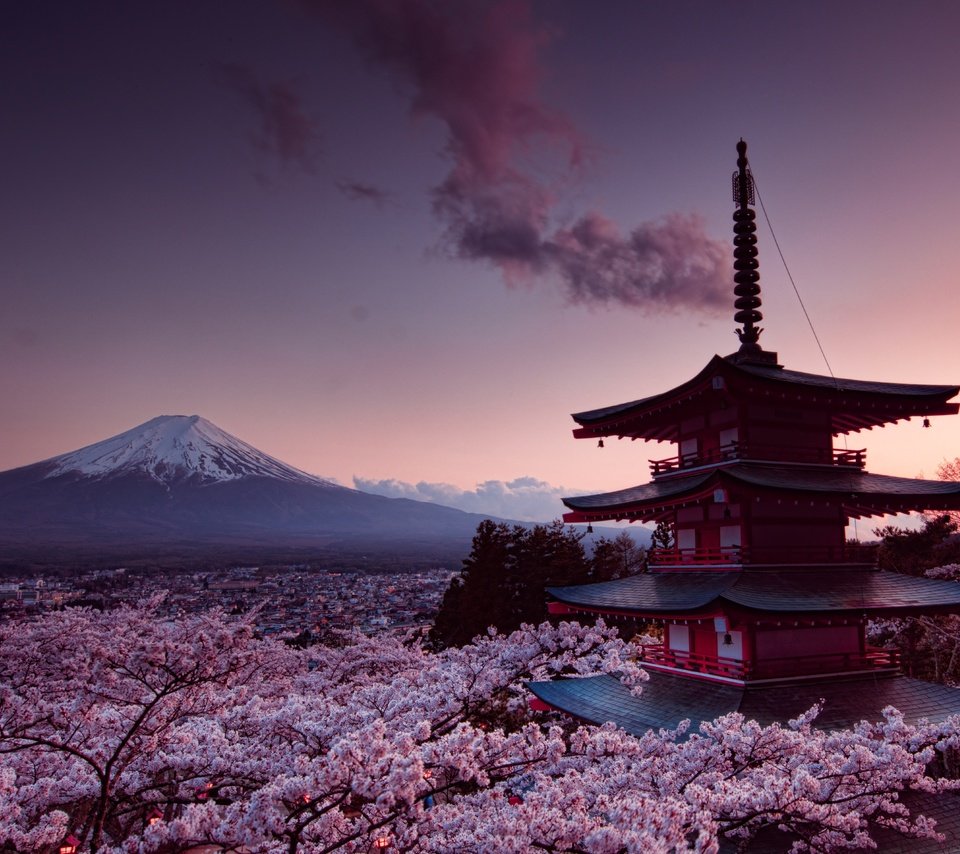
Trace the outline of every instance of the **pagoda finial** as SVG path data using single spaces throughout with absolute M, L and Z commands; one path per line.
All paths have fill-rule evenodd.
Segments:
M 744 356 L 754 356 L 764 352 L 757 341 L 763 330 L 754 325 L 764 317 L 758 309 L 761 305 L 756 242 L 755 211 L 749 206 L 755 204 L 754 182 L 746 156 L 747 143 L 741 138 L 737 145 L 738 158 L 737 163 L 738 171 L 732 174 L 733 200 L 738 206 L 733 215 L 734 227 L 735 310 L 734 321 L 744 325 L 735 330 L 741 342 L 739 352 Z

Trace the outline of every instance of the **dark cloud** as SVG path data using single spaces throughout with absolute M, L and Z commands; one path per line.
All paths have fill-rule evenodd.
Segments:
M 510 481 L 489 480 L 478 484 L 474 490 L 464 490 L 450 484 L 421 481 L 415 484 L 394 479 L 374 480 L 354 476 L 354 487 L 360 490 L 393 498 L 405 498 L 444 505 L 475 513 L 522 521 L 546 522 L 561 517 L 565 509 L 560 500 L 561 496 L 569 495 L 573 492 L 526 475 Z
M 319 153 L 321 137 L 315 121 L 308 116 L 304 110 L 300 97 L 289 82 L 263 83 L 253 70 L 245 65 L 222 63 L 217 66 L 219 78 L 243 98 L 256 112 L 261 125 L 253 138 L 254 147 L 264 154 L 275 157 L 285 166 L 295 166 L 312 173 Z
M 389 201 L 391 197 L 388 192 L 373 185 L 360 182 L 337 182 L 337 188 L 343 195 L 352 200 L 357 201 L 367 201 L 371 202 L 379 208 L 383 207 L 385 203 Z
M 701 217 L 693 215 L 670 214 L 657 222 L 645 223 L 622 236 L 615 224 L 598 214 L 592 213 L 583 217 L 570 229 L 557 231 L 542 249 L 564 277 L 574 302 L 610 302 L 633 306 L 665 309 L 694 305 L 708 312 L 728 309 L 732 300 L 731 248 L 729 244 L 706 237 Z
M 593 304 L 614 303 L 656 312 L 688 307 L 710 313 L 730 302 L 732 266 L 728 244 L 708 238 L 698 217 L 674 215 L 640 225 L 624 233 L 600 213 L 588 212 L 567 228 L 555 225 L 556 186 L 576 177 L 583 164 L 586 144 L 568 119 L 544 104 L 539 94 L 544 75 L 539 53 L 555 34 L 534 20 L 528 0 L 494 0 L 454 3 L 443 0 L 315 0 L 310 4 L 349 30 L 372 63 L 389 71 L 409 98 L 412 115 L 438 118 L 447 130 L 445 153 L 452 165 L 447 177 L 433 192 L 433 209 L 445 227 L 446 244 L 457 257 L 494 264 L 510 284 L 546 275 L 560 280 L 572 302 Z M 534 176 L 526 164 L 537 161 L 537 175 L 551 171 L 542 164 L 553 164 L 557 172 L 551 180 Z

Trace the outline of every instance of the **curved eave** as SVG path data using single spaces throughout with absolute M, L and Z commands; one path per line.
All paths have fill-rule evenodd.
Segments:
M 750 612 L 784 615 L 811 614 L 843 614 L 904 615 L 935 612 L 960 613 L 960 583 L 909 576 L 878 570 L 830 570 L 811 568 L 806 570 L 780 570 L 721 572 L 684 571 L 644 573 L 619 580 L 594 584 L 546 588 L 552 599 L 576 611 L 632 617 L 659 617 L 729 610 L 729 605 Z
M 817 570 L 799 572 L 746 572 L 722 595 L 726 601 L 752 611 L 784 613 L 863 613 L 873 615 L 906 615 L 933 612 L 960 613 L 960 583 L 910 576 L 879 570 Z
M 697 475 L 654 482 L 609 493 L 563 498 L 563 503 L 573 512 L 564 514 L 564 522 L 582 522 L 615 519 L 642 519 L 653 518 L 659 513 L 665 512 L 683 501 L 697 501 L 709 495 L 717 472 L 712 471 Z
M 710 386 L 711 378 L 723 370 L 723 366 L 729 364 L 721 357 L 716 354 L 696 376 L 674 388 L 662 393 L 630 402 L 572 414 L 572 418 L 581 426 L 573 431 L 575 438 L 592 438 L 612 436 L 626 436 L 663 441 L 676 441 L 676 411 L 692 398 L 711 390 Z
M 836 467 L 812 468 L 803 469 L 787 465 L 739 464 L 725 469 L 720 473 L 722 477 L 729 477 L 732 490 L 737 483 L 754 495 L 776 495 L 783 498 L 836 501 L 852 517 L 884 515 L 911 511 L 960 509 L 960 482 L 904 478 Z
M 758 364 L 742 363 L 735 366 L 743 374 L 756 376 L 773 383 L 795 388 L 803 386 L 825 390 L 839 394 L 871 394 L 897 398 L 934 401 L 939 399 L 946 400 L 960 393 L 960 386 L 947 384 L 915 384 L 862 380 L 813 374 Z
M 716 487 L 730 488 L 732 500 L 775 494 L 781 500 L 823 500 L 840 503 L 849 515 L 858 517 L 924 510 L 960 510 L 960 482 L 902 478 L 837 467 L 807 467 L 758 463 L 738 463 L 697 475 L 667 479 L 610 493 L 564 498 L 563 502 L 572 512 L 564 514 L 564 522 L 581 523 L 615 519 L 638 520 L 654 519 L 681 504 L 708 499 Z
M 676 727 L 684 718 L 694 722 L 686 737 L 697 732 L 697 723 L 736 711 L 764 725 L 798 716 L 817 703 L 823 708 L 813 725 L 824 730 L 849 728 L 864 720 L 881 720 L 886 706 L 898 708 L 910 722 L 925 718 L 931 721 L 941 721 L 951 715 L 960 714 L 960 690 L 901 676 L 856 676 L 847 678 L 755 687 L 717 684 L 651 670 L 640 696 L 634 696 L 629 688 L 610 675 L 527 683 L 527 688 L 545 703 L 580 720 L 595 724 L 611 722 L 637 737 L 651 729 Z
M 557 601 L 574 608 L 599 613 L 678 613 L 707 608 L 717 601 L 724 591 L 737 581 L 739 572 L 691 572 L 678 573 L 644 573 L 613 581 L 564 587 L 549 587 L 545 591 Z
M 747 396 L 760 400 L 783 401 L 832 411 L 832 431 L 837 434 L 853 432 L 916 417 L 958 414 L 960 404 L 947 402 L 960 392 L 960 386 L 889 383 L 836 378 L 787 370 L 773 366 L 737 364 L 715 355 L 696 376 L 667 392 L 617 405 L 576 413 L 572 417 L 580 426 L 573 431 L 575 438 L 629 437 L 660 441 L 677 441 L 677 423 L 685 414 L 684 409 L 696 405 L 696 397 L 710 395 L 712 404 L 717 394 L 726 394 L 728 399 L 736 400 Z M 713 389 L 714 377 L 722 377 L 721 390 Z

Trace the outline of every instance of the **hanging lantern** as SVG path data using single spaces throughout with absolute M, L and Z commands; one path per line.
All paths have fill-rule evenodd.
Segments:
M 60 845 L 58 850 L 60 854 L 75 854 L 80 843 L 79 839 L 70 833 Z

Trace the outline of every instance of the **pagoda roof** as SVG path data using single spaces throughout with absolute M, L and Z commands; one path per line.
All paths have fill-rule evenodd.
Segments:
M 822 701 L 822 710 L 814 724 L 821 729 L 849 728 L 864 720 L 881 720 L 885 706 L 895 706 L 910 723 L 925 718 L 937 722 L 960 712 L 960 689 L 895 675 L 874 674 L 833 679 L 802 681 L 762 686 L 732 685 L 712 682 L 655 671 L 648 671 L 649 678 L 639 697 L 610 675 L 528 683 L 529 690 L 549 705 L 585 722 L 596 724 L 611 722 L 637 737 L 651 729 L 675 727 L 688 718 L 694 725 L 736 711 L 764 725 L 796 717 Z
M 718 488 L 745 489 L 750 494 L 771 490 L 785 497 L 797 495 L 832 497 L 842 504 L 851 516 L 867 516 L 912 509 L 960 509 L 960 482 L 917 479 L 875 474 L 849 467 L 800 465 L 753 462 L 739 462 L 684 476 L 671 477 L 613 492 L 564 498 L 563 503 L 573 512 L 564 516 L 566 522 L 594 521 L 617 518 L 651 518 L 678 503 L 705 498 Z
M 960 405 L 946 402 L 960 392 L 960 386 L 912 384 L 847 379 L 788 370 L 777 365 L 736 361 L 733 356 L 725 358 L 715 355 L 695 377 L 663 393 L 611 406 L 575 413 L 571 416 L 581 426 L 573 432 L 579 438 L 618 435 L 662 441 L 678 441 L 678 420 L 697 408 L 697 399 L 709 394 L 708 408 L 716 408 L 718 393 L 734 400 L 748 396 L 761 400 L 789 397 L 791 402 L 831 411 L 834 433 L 845 433 L 920 415 L 954 414 L 960 411 Z
M 546 592 L 556 600 L 575 609 L 606 614 L 641 615 L 700 613 L 732 605 L 759 612 L 785 614 L 850 612 L 880 614 L 928 613 L 934 610 L 960 612 L 960 583 L 917 577 L 872 569 L 798 568 L 775 570 L 703 571 L 680 570 L 643 573 L 614 581 L 562 587 L 548 587 Z
M 546 592 L 555 599 L 565 604 L 590 610 L 619 613 L 675 613 L 683 611 L 704 609 L 717 602 L 725 591 L 737 582 L 741 572 L 707 571 L 682 571 L 678 572 L 655 572 L 643 573 L 612 581 L 560 587 L 547 587 Z

